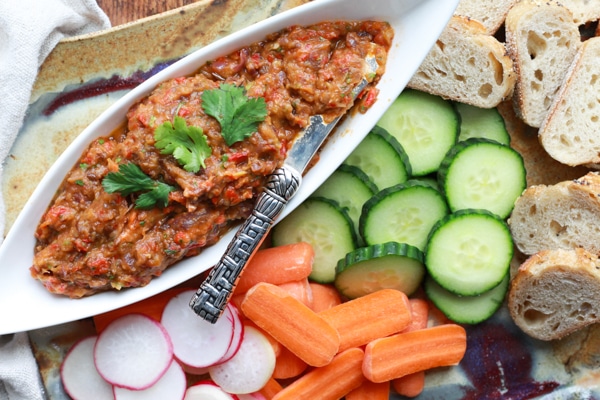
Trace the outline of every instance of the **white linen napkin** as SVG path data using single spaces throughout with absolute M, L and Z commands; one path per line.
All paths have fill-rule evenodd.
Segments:
M 21 127 L 29 102 L 31 92 L 39 67 L 58 42 L 63 38 L 105 29 L 110 27 L 110 21 L 94 0 L 0 0 L 0 180 L 2 175 L 4 161 L 8 155 Z M 41 400 L 45 398 L 36 363 L 31 351 L 28 335 L 24 332 L 13 335 L 0 336 L 0 400 Z M 0 191 L 0 245 L 2 241 L 5 227 L 5 209 L 3 199 Z

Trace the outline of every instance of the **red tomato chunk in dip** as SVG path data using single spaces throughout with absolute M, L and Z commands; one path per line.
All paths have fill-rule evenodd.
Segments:
M 353 103 L 351 91 L 362 78 L 366 55 L 375 55 L 379 67 L 369 86 L 360 95 L 356 105 L 360 112 L 365 112 L 375 100 L 377 92 L 375 86 L 384 70 L 393 32 L 388 23 L 374 21 L 333 21 L 306 27 L 293 26 L 236 52 L 207 63 L 193 76 L 176 78 L 163 83 L 128 111 L 126 126 L 107 136 L 93 141 L 67 176 L 37 228 L 34 262 L 30 269 L 32 277 L 41 281 L 50 292 L 77 298 L 108 290 L 144 286 L 178 260 L 198 254 L 202 248 L 213 244 L 234 225 L 250 215 L 255 199 L 271 173 L 282 164 L 295 137 L 306 126 L 311 115 L 322 114 L 326 120 L 346 113 Z M 247 99 L 264 100 L 265 114 L 250 134 L 228 146 L 221 121 L 205 112 L 205 93 L 223 88 L 223 84 L 243 90 Z M 183 165 L 177 153 L 166 154 L 159 149 L 156 131 L 166 123 L 176 125 L 184 120 L 186 129 L 193 127 L 205 137 L 208 153 L 197 172 Z M 163 203 L 140 207 L 142 192 L 108 192 L 103 184 L 109 174 L 120 174 L 123 166 L 138 167 L 150 184 L 147 191 L 159 184 L 167 186 Z

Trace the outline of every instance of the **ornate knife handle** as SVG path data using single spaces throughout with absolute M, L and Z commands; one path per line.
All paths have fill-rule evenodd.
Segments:
M 210 322 L 215 323 L 224 310 L 227 303 L 237 283 L 238 278 L 247 262 L 260 245 L 284 207 L 297 191 L 302 179 L 301 173 L 285 165 L 272 173 L 263 191 L 259 196 L 254 209 L 251 215 L 238 230 L 222 258 L 213 268 L 206 279 L 191 299 L 190 306 L 197 315 Z

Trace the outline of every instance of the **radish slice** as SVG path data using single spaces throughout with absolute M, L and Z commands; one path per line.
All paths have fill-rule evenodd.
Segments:
M 110 323 L 98 337 L 94 351 L 94 359 L 97 370 L 104 379 L 116 386 L 137 390 L 148 388 L 160 379 L 171 364 L 173 357 L 173 348 L 167 332 L 160 323 L 144 315 L 135 313 L 123 316 Z
M 185 394 L 184 400 L 239 400 L 239 398 L 235 395 L 230 394 L 226 392 L 213 382 L 207 381 L 202 381 L 188 388 Z
M 118 387 L 114 387 L 114 399 L 117 400 L 180 400 L 184 398 L 186 390 L 187 382 L 185 374 L 182 368 L 174 359 L 167 370 L 157 382 L 148 388 L 141 390 L 134 390 Z
M 112 385 L 102 378 L 95 367 L 93 354 L 97 336 L 90 336 L 79 341 L 74 344 L 65 357 L 60 368 L 60 374 L 65 392 L 74 400 L 96 400 L 113 399 Z
M 228 393 L 238 394 L 251 393 L 260 390 L 267 382 L 272 375 L 275 365 L 276 357 L 272 346 L 268 339 L 258 330 L 250 326 L 246 326 L 243 340 L 239 349 L 235 356 L 228 361 L 214 366 L 208 370 L 212 380 Z
M 230 315 L 234 323 L 233 330 L 233 335 L 227 351 L 225 355 L 219 360 L 219 363 L 225 362 L 231 359 L 238 351 L 242 341 L 244 333 L 244 326 L 239 312 L 237 307 L 231 303 L 228 303 L 224 312 L 223 317 L 228 318 L 228 315 Z
M 181 362 L 189 366 L 197 368 L 211 366 L 218 362 L 226 355 L 233 336 L 234 322 L 230 311 L 222 316 L 215 324 L 208 322 L 195 314 L 189 307 L 189 302 L 195 291 L 187 290 L 173 297 L 167 304 L 163 312 L 161 322 L 170 336 L 173 344 L 174 354 Z

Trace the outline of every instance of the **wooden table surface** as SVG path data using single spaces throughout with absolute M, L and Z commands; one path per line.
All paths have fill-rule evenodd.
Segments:
M 154 0 L 150 1 L 136 0 L 97 0 L 98 5 L 105 11 L 111 22 L 112 26 L 116 26 L 142 18 L 157 14 L 179 7 L 193 3 L 199 0 Z

